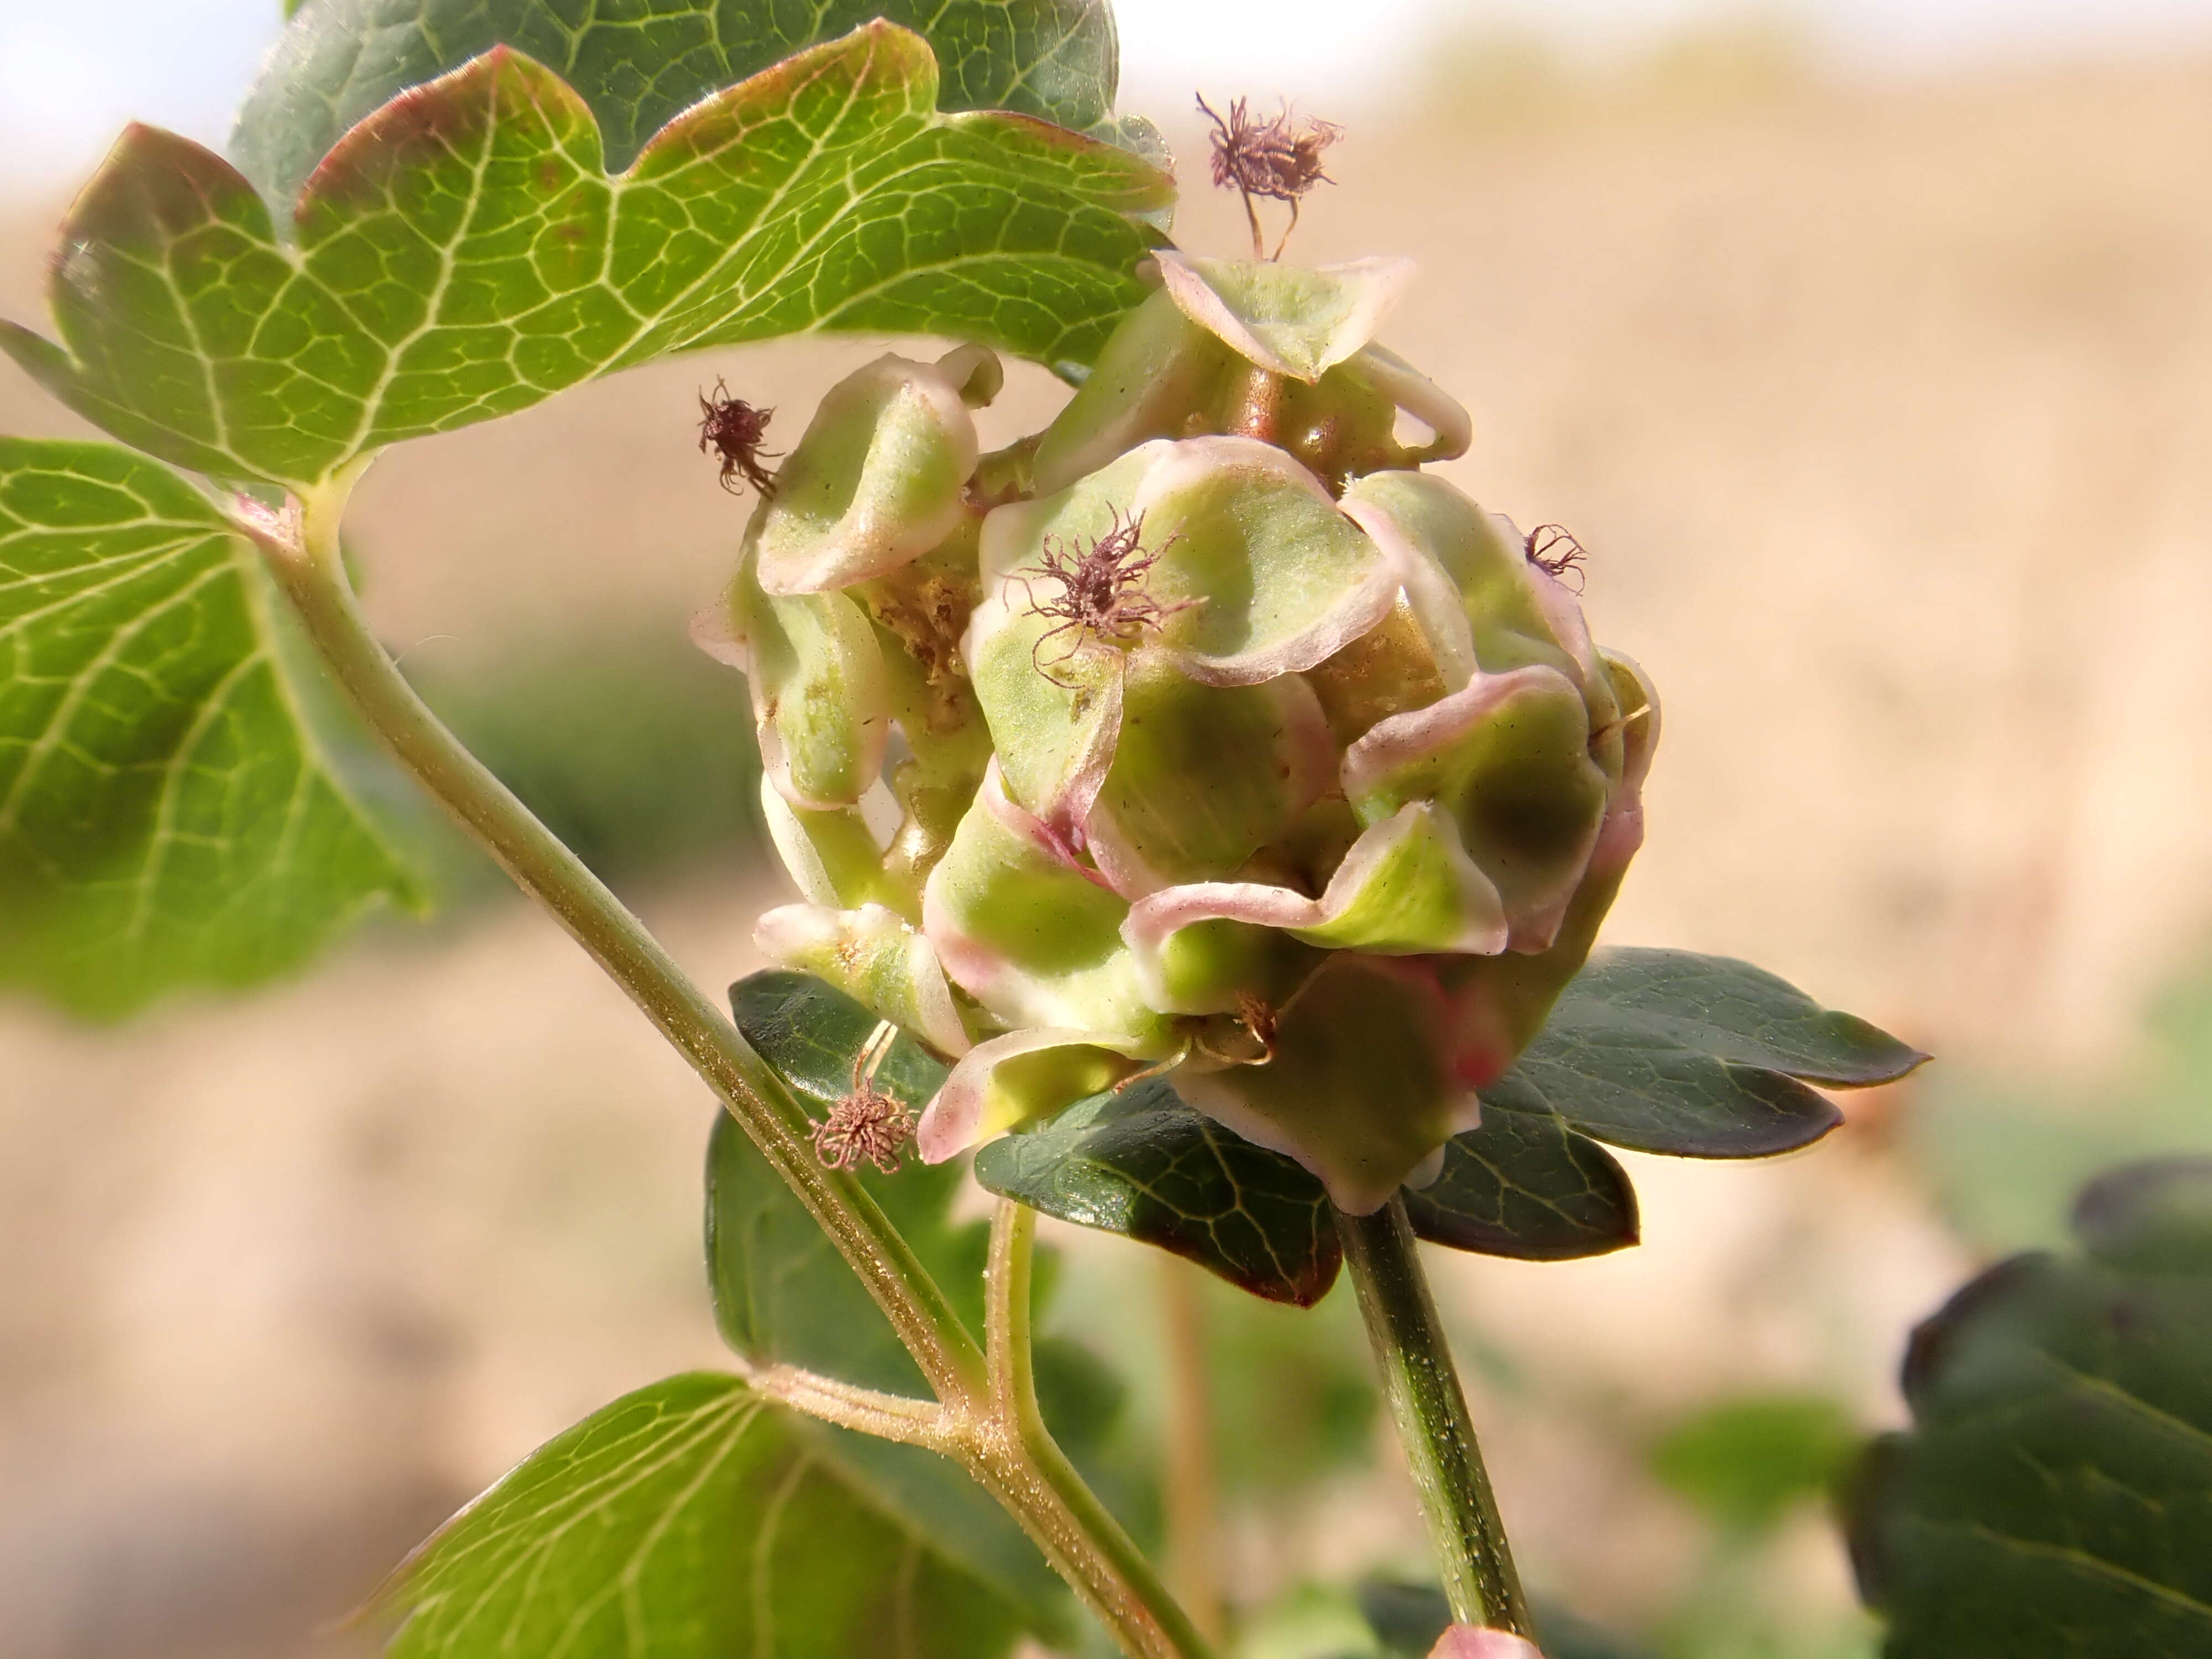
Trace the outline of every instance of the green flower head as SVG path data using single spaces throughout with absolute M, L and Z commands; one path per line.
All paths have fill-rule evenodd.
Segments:
M 931 365 L 885 356 L 833 389 L 752 518 L 734 579 L 702 638 L 750 676 L 772 835 L 805 901 L 764 916 L 757 939 L 773 958 L 823 976 L 957 1062 L 920 1123 L 919 1146 L 933 1161 L 1141 1076 L 1164 1074 L 1189 1105 L 1311 1169 L 1342 1208 L 1364 1212 L 1435 1168 L 1445 1139 L 1476 1122 L 1478 1091 L 1510 1066 L 1584 958 L 1641 839 L 1640 791 L 1658 731 L 1656 694 L 1633 663 L 1598 648 L 1544 547 L 1421 465 L 1464 453 L 1472 434 L 1463 410 L 1371 337 L 1410 273 L 1385 261 L 1319 270 L 1161 253 L 1158 291 L 1125 319 L 1090 379 L 1042 434 L 982 455 L 970 411 L 996 394 L 999 365 L 973 347 Z M 1410 446 L 1397 435 L 1406 416 L 1430 434 Z

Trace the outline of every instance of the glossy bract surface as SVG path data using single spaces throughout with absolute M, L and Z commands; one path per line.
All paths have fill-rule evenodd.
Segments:
M 823 976 L 957 1062 L 921 1120 L 921 1151 L 933 1161 L 1139 1076 L 1163 1076 L 1189 1106 L 1313 1170 L 1342 1208 L 1365 1212 L 1436 1171 L 1445 1141 L 1478 1121 L 1477 1091 L 1507 1072 L 1582 963 L 1642 836 L 1640 792 L 1657 732 L 1656 697 L 1636 665 L 1594 645 L 1576 597 L 1516 527 L 1420 465 L 1464 452 L 1471 434 L 1459 405 L 1370 337 L 1411 273 L 1380 260 L 1325 270 L 1162 256 L 1158 290 L 1126 318 L 1086 383 L 1044 433 L 985 455 L 970 412 L 997 392 L 995 362 L 972 346 L 932 364 L 887 356 L 832 390 L 750 522 L 735 576 L 700 637 L 750 676 L 773 836 L 806 901 L 764 917 L 758 940 L 775 960 Z

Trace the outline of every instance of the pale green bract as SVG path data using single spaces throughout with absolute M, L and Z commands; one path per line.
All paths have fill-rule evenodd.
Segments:
M 0 439 L 0 984 L 39 988 L 80 1013 L 119 1015 L 170 987 L 238 988 L 293 965 L 368 906 L 414 896 L 402 865 L 334 773 L 304 720 L 272 628 L 271 594 L 250 550 L 207 498 L 160 465 L 106 445 Z
M 1584 959 L 1642 836 L 1640 792 L 1657 732 L 1656 695 L 1635 665 L 1593 645 L 1577 601 L 1526 537 L 1419 465 L 1465 450 L 1465 412 L 1371 337 L 1409 273 L 1378 262 L 1317 270 L 1160 254 L 1158 291 L 1126 319 L 1063 414 L 1036 437 L 980 457 L 970 410 L 997 389 L 971 347 L 933 364 L 884 357 L 831 392 L 748 530 L 737 572 L 701 638 L 752 677 L 771 830 L 807 902 L 769 913 L 757 938 L 773 959 L 822 976 L 957 1062 L 921 1121 L 920 1149 L 933 1161 L 1142 1076 L 1162 1076 L 1186 1104 L 1310 1170 L 1341 1208 L 1369 1212 L 1437 1168 L 1448 1139 L 1476 1127 L 1479 1090 L 1504 1079 Z M 1396 435 L 1401 414 L 1430 428 L 1419 443 Z
M 937 61 L 919 35 L 880 21 L 788 58 L 678 113 L 612 176 L 593 108 L 549 68 L 502 46 L 374 110 L 322 156 L 282 227 L 248 179 L 214 153 L 155 128 L 130 128 L 70 212 L 51 279 L 58 342 L 0 323 L 0 346 L 76 411 L 135 447 L 209 475 L 305 489 L 381 447 L 518 411 L 581 381 L 675 352 L 819 329 L 944 333 L 984 342 L 1079 375 L 1142 290 L 1131 273 L 1155 236 L 1138 218 L 1170 204 L 1172 180 L 1127 152 L 1018 113 L 939 113 Z

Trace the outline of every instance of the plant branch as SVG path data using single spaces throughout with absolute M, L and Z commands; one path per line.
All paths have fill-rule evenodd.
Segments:
M 1114 1628 L 1143 1635 L 1143 1653 L 1206 1659 L 1210 1646 L 1131 1539 L 1071 1464 L 1043 1421 L 1034 1388 L 1030 1302 L 1036 1212 L 1012 1199 L 1001 1199 L 994 1214 L 986 1277 L 986 1316 L 991 1414 L 969 1464 L 978 1479 L 1018 1515 L 1051 1515 L 1104 1558 L 1094 1565 L 1108 1571 L 1098 1588 L 1111 1598 L 1105 1607 L 1092 1603 Z M 1054 1544 L 1038 1535 L 1048 1556 L 1054 1556 Z
M 986 1273 L 986 1351 L 992 1407 L 995 1415 L 1017 1426 L 1033 1419 L 1042 1425 L 1034 1385 L 1031 1310 L 1036 1211 L 1012 1199 L 1001 1198 L 993 1214 Z
M 359 609 L 338 553 L 338 520 L 367 457 L 280 514 L 241 496 L 234 504 L 234 521 L 252 539 L 349 702 L 402 765 L 625 992 L 724 1103 L 863 1281 L 941 1402 L 904 1401 L 777 1367 L 763 1374 L 796 1407 L 854 1427 L 938 1448 L 958 1458 L 1018 1521 L 1063 1577 L 1136 1659 L 1208 1659 L 1207 1650 L 1149 1565 L 1045 1431 L 1028 1379 L 1029 1239 L 1035 1218 L 1008 1221 L 1000 1313 L 1012 1413 L 997 1413 L 985 1356 L 938 1285 L 854 1174 L 824 1168 L 809 1140 L 810 1118 L 721 1010 L 708 1000 L 614 894 L 438 720 L 398 670 Z
M 808 1117 L 725 1015 L 702 994 L 614 894 L 441 723 L 402 675 L 367 623 L 347 582 L 338 548 L 338 519 L 364 460 L 302 501 L 293 522 L 257 514 L 242 525 L 267 554 L 266 562 L 349 700 L 408 771 L 599 963 L 719 1096 L 854 1267 L 940 1398 L 963 1394 L 979 1373 L 981 1356 L 948 1300 L 853 1174 L 824 1169 L 807 1139 Z
M 1528 1613 L 1454 1364 L 1441 1327 L 1401 1197 L 1394 1195 L 1387 1206 L 1366 1217 L 1335 1212 L 1335 1221 L 1388 1401 L 1424 1509 L 1454 1619 L 1463 1624 L 1504 1630 L 1533 1639 Z

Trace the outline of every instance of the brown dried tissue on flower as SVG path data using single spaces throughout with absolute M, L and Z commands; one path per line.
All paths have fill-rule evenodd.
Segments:
M 781 456 L 763 452 L 762 446 L 775 410 L 758 408 L 728 393 L 726 383 L 718 379 L 714 394 L 699 394 L 701 417 L 699 447 L 702 453 L 716 453 L 720 457 L 720 478 L 724 489 L 736 494 L 747 483 L 765 500 L 775 493 L 775 477 L 762 463 Z
M 1247 99 L 1234 100 L 1225 118 L 1200 97 L 1196 106 L 1216 127 L 1212 137 L 1212 178 L 1217 188 L 1237 188 L 1244 203 L 1251 230 L 1255 257 L 1279 258 L 1297 223 L 1302 198 L 1317 184 L 1335 182 L 1325 173 L 1324 153 L 1344 135 L 1340 125 L 1317 118 L 1297 117 L 1285 105 L 1273 119 L 1261 121 L 1250 115 Z M 1291 209 L 1289 222 L 1272 256 L 1267 255 L 1254 198 L 1285 202 Z

